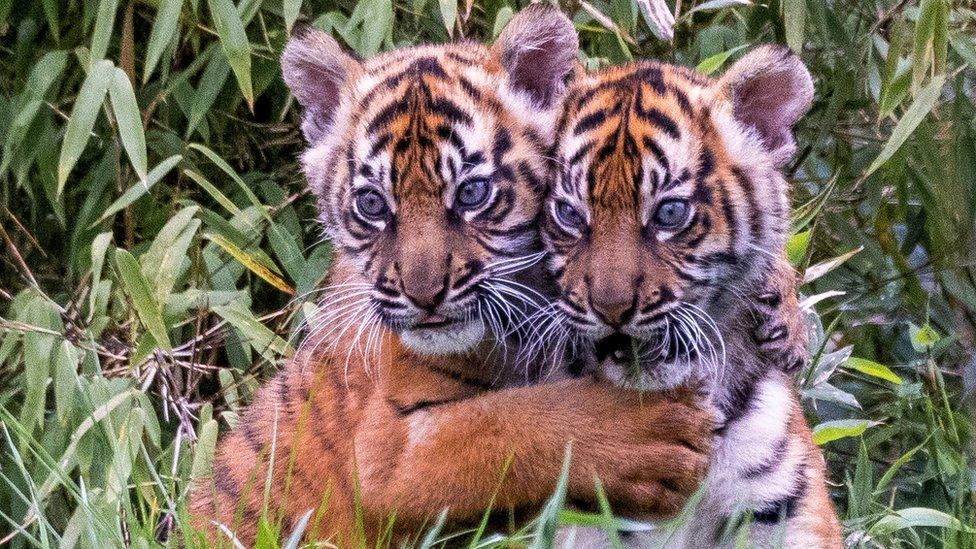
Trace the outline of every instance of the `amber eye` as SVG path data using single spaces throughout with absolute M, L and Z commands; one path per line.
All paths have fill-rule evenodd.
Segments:
M 582 228 L 586 225 L 586 221 L 582 214 L 574 207 L 567 202 L 563 201 L 558 201 L 555 206 L 555 213 L 558 221 L 562 224 L 569 228 L 578 230 Z
M 356 197 L 356 207 L 363 216 L 375 220 L 382 219 L 388 214 L 389 208 L 384 198 L 378 191 L 371 189 L 366 189 L 358 193 Z
M 475 209 L 481 206 L 486 202 L 490 195 L 491 185 L 488 178 L 480 177 L 470 179 L 461 184 L 457 189 L 456 200 L 457 204 L 462 208 L 467 209 Z
M 675 229 L 680 228 L 687 222 L 691 209 L 689 202 L 683 199 L 670 199 L 661 202 L 654 213 L 653 220 L 656 225 L 665 229 Z

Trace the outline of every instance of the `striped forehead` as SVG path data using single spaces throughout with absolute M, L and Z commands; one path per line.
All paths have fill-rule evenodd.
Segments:
M 704 89 L 711 83 L 708 79 L 679 67 L 654 64 L 638 64 L 597 73 L 574 92 L 560 130 L 560 149 L 565 168 L 564 179 L 573 182 L 575 194 L 594 203 L 629 208 L 637 202 L 644 189 L 653 188 L 656 180 L 682 176 L 692 162 L 703 132 L 709 126 L 707 109 L 701 103 Z
M 497 105 L 486 99 L 492 97 L 492 81 L 486 69 L 487 50 L 476 47 L 458 47 L 430 46 L 411 49 L 381 57 L 367 65 L 367 71 L 358 84 L 359 103 L 368 106 L 359 118 L 356 149 L 359 156 L 369 162 L 375 161 L 388 162 L 390 170 L 415 169 L 424 172 L 418 179 L 428 183 L 423 189 L 412 185 L 411 192 L 439 193 L 442 170 L 485 161 L 483 152 L 488 146 L 487 140 L 494 133 L 495 119 L 487 114 L 498 112 Z M 394 189 L 394 193 L 398 194 L 405 189 Z

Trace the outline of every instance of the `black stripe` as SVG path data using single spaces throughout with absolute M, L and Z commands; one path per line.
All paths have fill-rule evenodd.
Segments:
M 693 116 L 693 109 L 687 95 L 680 89 L 674 86 L 668 86 L 668 91 L 678 104 L 680 109 L 684 112 L 686 116 L 691 117 Z
M 644 66 L 637 71 L 636 76 L 641 82 L 647 85 L 655 91 L 659 95 L 664 95 L 666 92 L 666 88 L 661 69 L 656 66 Z
M 416 74 L 421 74 L 434 77 L 441 80 L 449 78 L 443 67 L 437 59 L 433 57 L 423 57 L 415 60 L 410 64 L 407 70 Z
M 470 114 L 466 112 L 458 105 L 452 101 L 446 98 L 440 97 L 429 102 L 429 106 L 431 110 L 444 117 L 454 123 L 461 123 L 469 126 L 473 126 L 473 120 Z
M 775 524 L 783 520 L 793 518 L 796 514 L 801 500 L 805 494 L 807 489 L 807 480 L 803 473 L 803 463 L 798 470 L 797 484 L 793 488 L 789 494 L 777 500 L 768 503 L 754 512 L 753 517 L 754 521 L 759 524 Z
M 438 400 L 422 400 L 409 404 L 405 404 L 399 403 L 393 400 L 388 400 L 388 404 L 392 407 L 397 415 L 402 417 L 434 407 L 458 402 L 466 399 L 470 397 L 455 397 L 451 398 Z
M 579 135 L 595 128 L 602 124 L 606 119 L 607 112 L 601 109 L 590 113 L 580 118 L 573 130 L 573 135 Z
M 440 375 L 460 383 L 483 390 L 491 390 L 495 387 L 491 383 L 478 379 L 469 377 L 457 372 L 431 365 L 425 366 L 430 370 Z
M 670 164 L 663 151 L 654 139 L 649 136 L 642 136 L 643 145 L 651 151 L 658 161 L 666 171 L 670 171 Z
M 635 113 L 643 120 L 654 126 L 674 139 L 679 139 L 681 134 L 678 124 L 670 117 L 660 110 L 653 106 L 645 111 L 640 108 L 635 108 Z
M 408 107 L 399 101 L 394 101 L 378 111 L 367 127 L 367 135 L 373 134 L 378 130 L 387 126 L 398 114 L 402 114 L 407 112 Z
M 737 167 L 733 166 L 731 170 L 736 180 L 742 188 L 750 207 L 749 215 L 750 233 L 754 242 L 759 240 L 762 227 L 761 218 L 762 211 L 760 211 L 755 193 L 755 187 L 751 179 L 748 178 L 744 172 Z

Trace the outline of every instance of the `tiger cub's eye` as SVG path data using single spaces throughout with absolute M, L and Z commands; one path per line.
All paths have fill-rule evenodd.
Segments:
M 555 206 L 555 211 L 558 221 L 569 228 L 579 229 L 585 226 L 586 221 L 582 214 L 579 213 L 575 207 L 564 201 L 558 201 Z
M 474 178 L 466 181 L 459 186 L 457 190 L 456 201 L 459 206 L 466 209 L 475 209 L 483 205 L 487 200 L 490 194 L 490 181 L 486 178 Z
M 691 208 L 689 202 L 683 199 L 671 199 L 663 201 L 659 204 L 654 214 L 653 219 L 654 223 L 662 228 L 669 229 L 674 229 L 682 227 L 687 221 L 690 214 Z
M 357 208 L 362 215 L 371 219 L 380 219 L 386 216 L 389 210 L 387 203 L 383 196 L 375 190 L 367 189 L 358 193 L 356 197 L 356 204 Z

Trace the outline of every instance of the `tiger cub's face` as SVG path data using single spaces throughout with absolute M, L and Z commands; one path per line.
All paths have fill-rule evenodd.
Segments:
M 545 211 L 544 236 L 553 256 L 551 262 L 560 289 L 559 314 L 588 339 L 599 341 L 597 355 L 615 352 L 630 357 L 634 339 L 644 371 L 658 387 L 678 384 L 689 375 L 695 352 L 717 356 L 715 338 L 727 301 L 718 298 L 739 293 L 767 267 L 770 258 L 781 256 L 788 223 L 788 186 L 779 171 L 796 150 L 791 128 L 809 106 L 813 90 L 809 74 L 798 59 L 785 50 L 763 46 L 734 65 L 721 79 L 713 80 L 679 67 L 642 62 L 589 75 L 572 86 L 557 133 L 554 183 Z
M 556 9 L 539 5 L 522 10 L 511 22 L 492 48 L 472 43 L 404 48 L 361 62 L 346 55 L 329 35 L 309 29 L 289 42 L 283 57 L 284 78 L 305 110 L 302 127 L 311 146 L 303 156 L 303 168 L 317 198 L 327 232 L 343 255 L 363 275 L 366 300 L 359 314 L 373 314 L 400 334 L 404 343 L 418 352 L 436 354 L 464 351 L 483 341 L 486 324 L 501 337 L 505 301 L 523 293 L 504 277 L 527 266 L 541 255 L 536 224 L 545 190 L 545 151 L 549 148 L 566 81 L 574 67 L 578 41 L 571 23 Z

